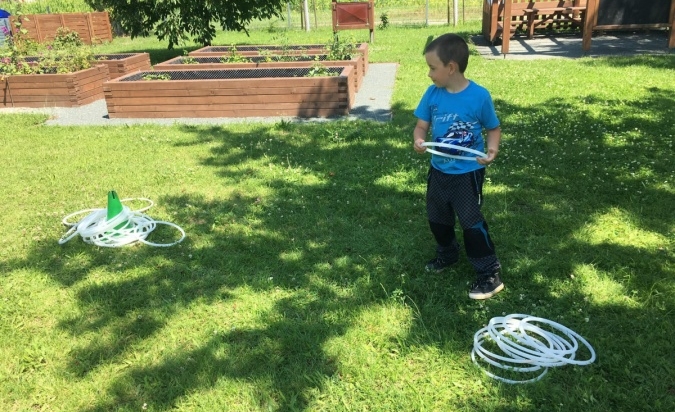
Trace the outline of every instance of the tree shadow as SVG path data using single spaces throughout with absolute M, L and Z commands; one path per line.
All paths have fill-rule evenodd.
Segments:
M 625 343 L 629 350 L 655 352 L 659 344 L 641 341 L 641 347 L 616 334 L 616 316 L 638 319 L 660 313 L 664 327 L 672 323 L 667 316 L 675 307 L 667 291 L 673 287 L 672 253 L 599 239 L 590 244 L 579 232 L 617 216 L 635 229 L 668 237 L 673 215 L 657 206 L 674 202 L 674 195 L 654 179 L 669 174 L 673 154 L 661 148 L 671 145 L 675 121 L 669 113 L 675 99 L 666 90 L 656 89 L 641 102 L 607 101 L 605 113 L 590 112 L 583 101 L 572 103 L 552 99 L 534 108 L 496 101 L 506 134 L 500 160 L 487 172 L 494 189 L 488 196 L 486 211 L 505 270 L 506 291 L 484 304 L 466 299 L 466 283 L 471 280 L 469 264 L 461 262 L 451 275 L 419 275 L 419 267 L 434 246 L 426 227 L 423 197 L 428 158 L 410 151 L 411 115 L 395 104 L 393 123 L 343 121 L 314 124 L 280 123 L 237 130 L 220 127 L 176 126 L 188 136 L 175 146 L 208 146 L 208 155 L 199 160 L 223 186 L 233 187 L 225 199 L 189 194 L 156 199 L 188 233 L 188 240 L 173 249 L 155 249 L 139 246 L 111 251 L 73 242 L 61 247 L 38 242 L 26 259 L 9 260 L 6 268 L 34 267 L 65 287 L 78 286 L 79 316 L 60 320 L 59 327 L 74 336 L 96 334 L 95 340 L 81 340 L 70 352 L 70 373 L 80 379 L 134 354 L 143 357 L 143 348 L 171 329 L 182 315 L 200 318 L 184 341 L 179 335 L 155 361 L 128 365 L 89 411 L 137 407 L 147 402 L 157 409 L 167 409 L 195 391 L 213 388 L 224 380 L 244 381 L 260 389 L 253 396 L 258 407 L 276 410 L 300 410 L 310 405 L 312 390 L 321 390 L 326 379 L 340 379 L 337 361 L 324 349 L 328 340 L 346 334 L 360 313 L 400 290 L 415 310 L 415 321 L 407 338 L 395 343 L 403 348 L 412 343 L 469 352 L 475 327 L 496 314 L 530 311 L 535 303 L 544 317 L 563 311 L 566 319 L 604 355 L 593 368 L 565 370 L 553 380 L 555 392 L 580 394 L 579 386 L 617 373 L 628 375 L 623 381 L 603 384 L 620 394 L 602 401 L 605 407 L 629 391 L 632 374 L 621 371 L 611 351 L 619 351 L 634 364 L 644 358 L 616 346 Z M 654 296 L 644 308 L 594 304 L 584 284 L 569 284 L 570 274 L 587 264 L 641 297 Z M 501 389 L 500 394 L 516 404 L 518 395 L 541 400 L 543 385 Z M 246 290 L 270 296 L 269 304 L 260 310 L 241 299 Z M 235 324 L 227 314 L 237 310 L 251 310 L 251 323 Z M 668 380 L 656 381 L 655 375 L 644 375 L 645 386 L 663 392 Z M 599 319 L 589 328 L 577 312 L 579 308 Z M 556 162 L 578 163 L 563 174 L 556 169 Z M 94 272 L 109 279 L 95 284 L 84 280 Z M 665 131 L 647 140 L 636 129 Z M 204 303 L 214 306 L 214 313 L 197 308 Z M 642 277 L 624 277 L 635 269 Z M 659 332 L 639 331 L 661 339 Z
M 423 343 L 442 347 L 447 341 L 466 342 L 464 350 L 470 352 L 474 333 L 492 317 L 513 313 L 531 314 L 558 321 L 585 336 L 598 352 L 598 359 L 592 366 L 555 368 L 542 382 L 531 385 L 494 384 L 507 405 L 515 405 L 527 398 L 530 404 L 517 410 L 608 410 L 616 407 L 668 409 L 675 403 L 672 367 L 675 363 L 666 356 L 652 357 L 663 350 L 665 331 L 673 328 L 675 276 L 672 243 L 673 214 L 662 205 L 675 204 L 675 195 L 664 180 L 671 180 L 675 123 L 672 113 L 675 97 L 668 89 L 651 88 L 648 98 L 637 101 L 603 100 L 604 112 L 594 112 L 584 105 L 589 102 L 598 103 L 599 98 L 589 95 L 577 103 L 552 99 L 533 107 L 495 101 L 505 136 L 497 163 L 487 170 L 493 192 L 487 195 L 485 209 L 505 272 L 506 291 L 491 300 L 473 305 L 458 303 L 466 288 L 465 279 L 450 281 L 437 275 L 404 284 L 403 290 L 418 319 L 402 347 Z M 468 406 L 481 410 L 513 410 L 512 406 L 494 407 L 477 402 Z M 582 276 L 594 277 L 605 289 L 599 289 Z M 551 404 L 550 399 L 570 399 L 565 405 Z M 604 225 L 607 229 L 596 235 L 588 235 Z M 655 361 L 666 365 L 652 370 Z M 449 308 L 450 316 L 438 316 Z M 458 325 L 476 325 L 472 330 Z M 586 351 L 578 359 L 589 357 Z
M 407 265 L 396 256 L 408 247 L 391 224 L 406 218 L 419 194 L 417 189 L 392 190 L 386 179 L 400 171 L 400 143 L 389 138 L 404 133 L 393 125 L 354 121 L 340 121 L 319 125 L 281 123 L 276 126 L 254 128 L 242 133 L 218 127 L 175 126 L 192 136 L 180 145 L 209 145 L 211 154 L 200 161 L 224 184 L 239 182 L 251 191 L 235 188 L 228 198 L 215 200 L 193 195 L 169 196 L 157 200 L 189 234 L 185 242 L 173 248 L 150 248 L 139 245 L 115 250 L 96 248 L 77 240 L 60 247 L 44 243 L 35 245 L 27 259 L 8 261 L 7 269 L 29 265 L 65 287 L 78 287 L 79 315 L 59 320 L 59 327 L 73 336 L 96 336 L 79 342 L 70 352 L 69 373 L 82 380 L 112 363 L 120 363 L 171 327 L 174 320 L 200 303 L 228 307 L 242 304 L 238 299 L 242 290 L 261 291 L 275 297 L 268 308 L 256 315 L 254 325 L 237 325 L 218 315 L 205 322 L 220 332 L 170 350 L 150 368 L 131 365 L 107 390 L 108 395 L 87 411 L 136 406 L 145 402 L 161 409 L 175 406 L 178 399 L 201 388 L 209 388 L 221 379 L 243 379 L 255 384 L 263 381 L 275 399 L 258 399 L 259 404 L 279 410 L 301 409 L 309 403 L 308 390 L 321 387 L 324 378 L 336 374 L 334 360 L 322 349 L 326 341 L 349 330 L 353 319 L 378 296 L 395 287 L 388 270 Z M 274 179 L 262 179 L 258 168 L 278 168 Z M 361 204 L 349 204 L 354 192 L 360 194 Z M 86 282 L 93 273 L 102 277 L 102 282 Z
M 604 58 L 588 59 L 581 61 L 581 64 L 587 66 L 629 67 L 644 66 L 653 69 L 658 69 L 672 71 L 675 66 L 675 53 L 667 55 L 637 56 L 615 56 L 608 58 Z

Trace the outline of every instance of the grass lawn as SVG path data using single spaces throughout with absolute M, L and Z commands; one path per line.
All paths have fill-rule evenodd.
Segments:
M 433 255 L 434 243 L 426 222 L 424 196 L 428 157 L 412 152 L 413 110 L 429 82 L 421 51 L 428 37 L 448 31 L 447 27 L 380 29 L 370 50 L 371 62 L 398 62 L 391 124 L 356 121 L 199 126 L 45 127 L 45 115 L 0 114 L 1 213 L 0 218 L 0 410 L 5 411 L 300 411 L 675 411 L 675 359 L 672 355 L 675 318 L 675 56 L 562 60 L 485 60 L 473 54 L 466 75 L 491 90 L 502 123 L 503 139 L 499 158 L 489 169 L 484 210 L 504 269 L 505 291 L 484 303 L 467 299 L 472 270 L 465 258 L 448 273 L 425 274 L 423 264 Z M 473 334 L 494 316 L 523 312 L 560 322 L 585 337 L 599 354 L 593 365 L 554 367 L 540 382 L 524 385 L 501 384 L 487 376 L 470 361 Z M 178 246 L 161 248 L 138 245 L 115 249 L 94 247 L 77 238 L 62 246 L 56 242 L 66 232 L 60 219 L 76 210 L 104 207 L 109 189 L 122 197 L 148 197 L 157 203 L 147 214 L 183 226 L 188 238 Z M 269 31 L 220 35 L 213 43 L 326 43 L 332 33 L 326 29 L 309 33 Z M 148 51 L 154 64 L 182 54 L 154 39 L 120 39 L 99 48 L 101 53 Z M 453 29 L 467 36 L 479 32 L 477 24 Z M 366 30 L 343 35 L 366 41 Z

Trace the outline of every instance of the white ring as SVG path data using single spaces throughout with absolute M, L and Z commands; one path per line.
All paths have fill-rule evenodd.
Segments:
M 477 157 L 454 155 L 427 148 L 426 151 L 433 154 L 445 157 L 457 159 L 462 160 L 475 160 L 479 157 L 486 158 L 488 154 L 473 149 L 448 143 L 434 142 L 424 142 L 420 145 L 426 147 L 432 146 L 436 147 L 453 149 L 477 155 Z
M 493 317 L 486 326 L 476 332 L 473 339 L 474 343 L 471 353 L 472 362 L 482 369 L 484 373 L 493 378 L 506 383 L 527 383 L 537 381 L 545 375 L 549 367 L 571 364 L 578 365 L 587 365 L 595 361 L 596 354 L 593 348 L 582 336 L 568 328 L 556 322 L 547 319 L 521 314 L 514 314 L 503 317 Z M 543 372 L 534 378 L 521 380 L 506 379 L 489 371 L 481 365 L 479 360 L 495 367 L 515 372 L 533 372 L 544 368 Z M 580 341 L 588 350 L 591 356 L 586 360 L 575 360 L 576 354 Z M 504 354 L 498 354 L 483 347 L 483 342 L 492 341 Z M 565 337 L 550 331 L 551 328 L 562 333 Z M 541 328 L 537 323 L 547 325 L 549 330 Z
M 63 219 L 62 224 L 70 227 L 57 243 L 64 244 L 79 234 L 85 243 L 92 244 L 103 247 L 117 247 L 126 245 L 137 241 L 151 246 L 168 247 L 182 242 L 186 236 L 185 231 L 177 225 L 169 222 L 156 221 L 148 216 L 141 213 L 154 205 L 152 200 L 144 198 L 136 198 L 149 202 L 149 205 L 133 212 L 128 206 L 122 206 L 122 210 L 114 217 L 107 219 L 107 209 L 87 209 L 70 214 Z M 181 233 L 181 237 L 177 241 L 165 244 L 161 244 L 147 241 L 147 236 L 156 228 L 157 224 L 165 224 L 175 228 Z M 71 223 L 68 219 L 87 212 L 92 212 L 76 223 Z M 137 199 L 123 199 L 122 202 Z

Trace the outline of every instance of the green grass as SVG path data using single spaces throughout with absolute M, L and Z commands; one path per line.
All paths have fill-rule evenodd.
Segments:
M 245 124 L 222 126 L 45 127 L 43 115 L 0 114 L 0 161 L 3 166 L 0 259 L 0 408 L 4 411 L 52 410 L 59 411 L 149 410 L 216 411 L 448 411 L 662 411 L 675 409 L 675 361 L 671 354 L 675 306 L 674 223 L 675 56 L 565 60 L 483 60 L 475 54 L 466 75 L 490 89 L 503 125 L 503 147 L 495 164 L 488 169 L 485 211 L 504 268 L 505 292 L 483 303 L 466 298 L 472 271 L 465 258 L 449 273 L 429 275 L 420 270 L 435 248 L 425 220 L 424 189 L 428 158 L 412 152 L 413 110 L 429 81 L 421 50 L 428 36 L 443 33 L 447 27 L 391 28 L 379 32 L 370 52 L 372 62 L 398 62 L 391 124 L 351 121 L 308 124 Z M 591 366 L 553 368 L 541 382 L 518 386 L 501 384 L 485 376 L 469 359 L 473 335 L 492 317 L 512 313 L 529 313 L 563 323 L 589 340 L 599 355 Z M 121 197 L 148 197 L 157 203 L 147 214 L 183 226 L 189 237 L 177 247 L 155 248 L 139 245 L 116 249 L 97 248 L 75 239 L 59 247 L 64 215 L 84 208 L 105 207 L 107 191 L 115 189 Z M 292 43 L 326 42 L 329 30 L 310 32 L 252 32 L 250 36 L 221 33 L 214 44 L 273 42 L 285 35 Z M 151 39 L 119 39 L 100 52 L 149 51 L 155 63 L 183 53 Z M 475 25 L 458 28 L 465 35 L 479 31 Z M 355 39 L 363 42 L 367 35 L 355 30 Z

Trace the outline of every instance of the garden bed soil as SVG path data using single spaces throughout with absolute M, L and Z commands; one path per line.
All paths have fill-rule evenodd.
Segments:
M 354 69 L 350 64 L 340 67 L 327 68 L 338 76 L 314 77 L 305 77 L 310 68 L 267 68 L 200 70 L 166 70 L 144 71 L 120 77 L 106 82 L 104 88 L 109 118 L 176 118 L 199 117 L 258 117 L 289 116 L 307 118 L 347 115 L 355 99 Z M 170 80 L 142 80 L 147 75 L 172 77 Z
M 154 70 L 188 70 L 221 69 L 258 68 L 306 68 L 318 63 L 326 67 L 341 67 L 350 64 L 354 67 L 354 79 L 355 91 L 359 92 L 363 79 L 364 58 L 360 55 L 355 56 L 351 60 L 333 61 L 325 60 L 328 55 L 322 54 L 312 56 L 298 56 L 299 60 L 291 61 L 267 61 L 269 56 L 248 56 L 247 58 L 251 62 L 221 62 L 220 57 L 196 57 L 190 56 L 187 58 L 183 56 L 172 59 L 155 65 Z M 185 63 L 192 60 L 196 63 Z
M 0 83 L 0 107 L 77 107 L 104 98 L 103 85 L 108 79 L 108 68 L 104 65 L 98 65 L 91 68 L 71 73 L 61 74 L 35 74 L 6 76 Z
M 149 53 L 121 53 L 119 54 L 98 54 L 94 56 L 97 60 L 92 64 L 103 64 L 108 66 L 110 80 L 131 73 L 138 71 L 148 70 L 152 69 Z
M 327 54 L 326 45 L 320 44 L 305 44 L 303 45 L 241 45 L 235 46 L 236 54 L 243 56 L 261 56 L 261 51 L 280 55 L 284 53 L 294 55 L 308 55 Z M 219 57 L 224 55 L 228 56 L 232 54 L 232 46 L 207 46 L 189 53 L 190 56 L 197 57 L 212 57 L 214 56 Z M 356 48 L 356 53 L 362 55 L 364 60 L 364 76 L 367 72 L 368 68 L 368 43 L 359 43 Z

